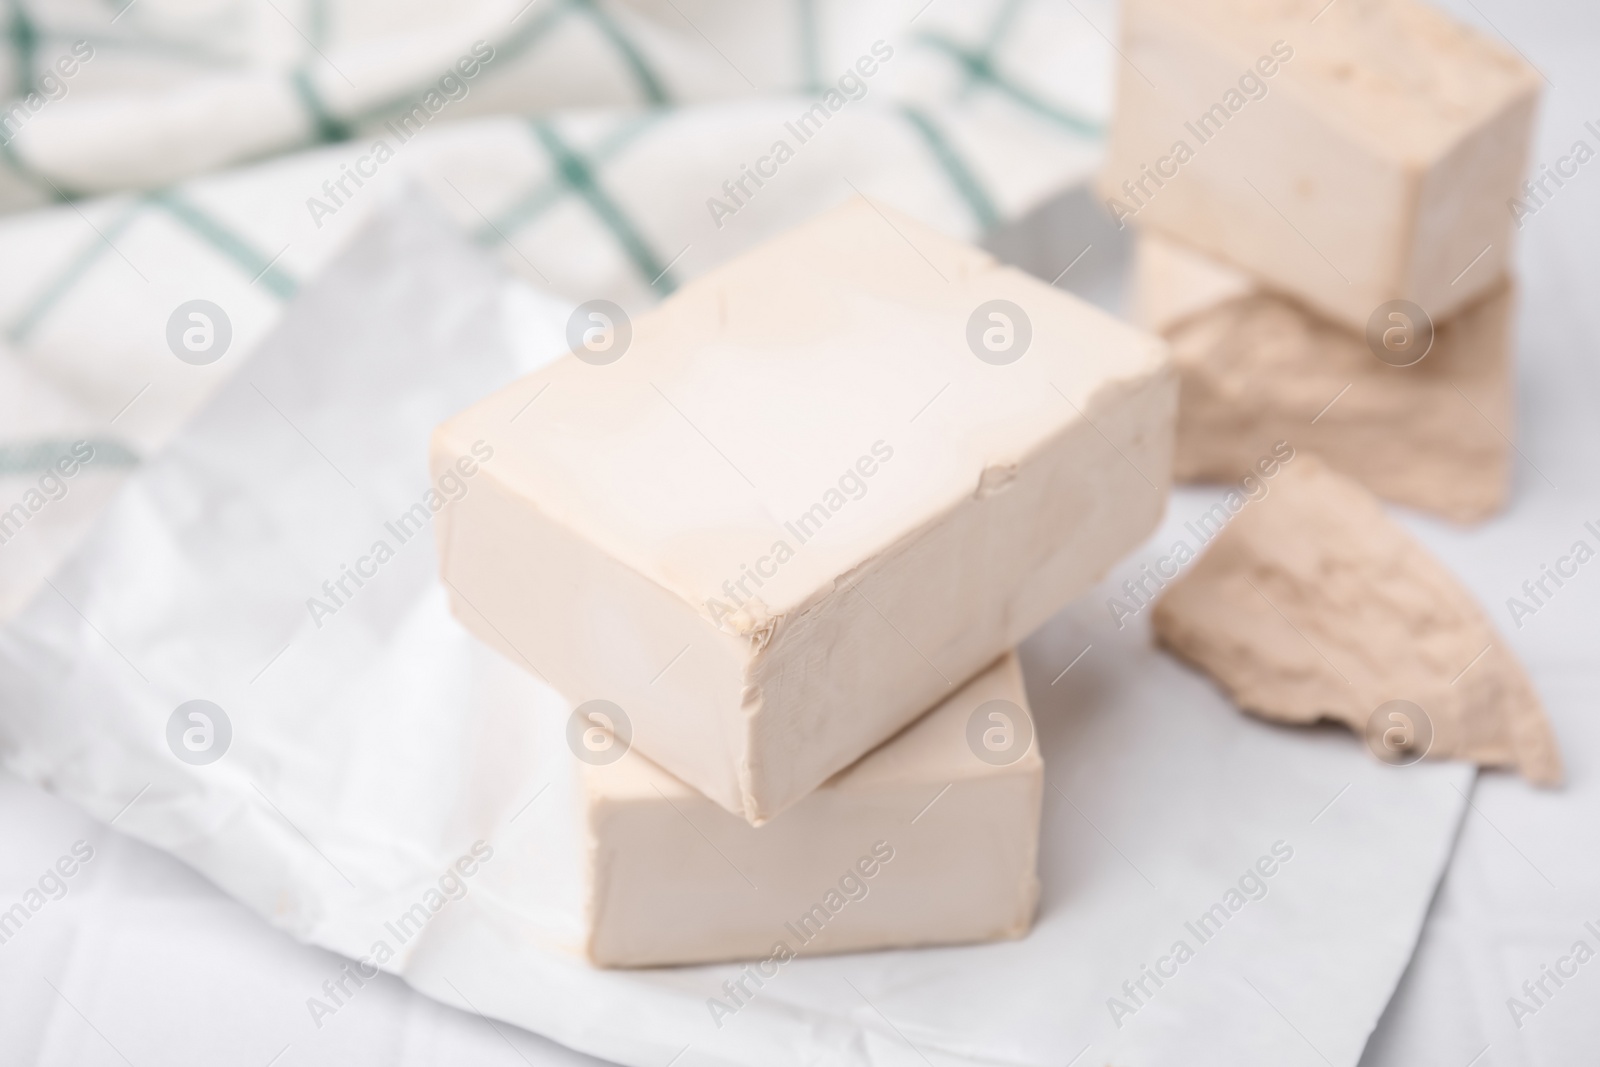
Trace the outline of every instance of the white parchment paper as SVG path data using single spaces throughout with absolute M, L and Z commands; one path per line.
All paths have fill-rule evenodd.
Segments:
M 624 1064 L 1177 1063 L 1354 1063 L 1407 961 L 1470 791 L 1472 769 L 1450 765 L 1385 768 L 1342 732 L 1286 730 L 1247 720 L 1202 679 L 1151 648 L 1143 616 L 1119 633 L 1101 605 L 1085 602 L 1064 611 L 1022 650 L 1048 772 L 1041 866 L 1044 894 L 1034 932 L 1014 943 L 797 961 L 719 1029 L 704 1004 L 734 967 L 599 972 L 550 944 L 575 934 L 574 818 L 561 698 L 469 638 L 447 615 L 428 530 L 401 541 L 386 525 L 425 496 L 427 434 L 438 420 L 559 350 L 569 308 L 505 278 L 421 203 L 393 209 L 298 299 L 277 331 L 163 451 L 130 476 L 81 548 L 0 635 L 0 722 L 7 768 L 186 862 L 280 930 L 354 958 L 374 958 L 428 995 Z M 224 708 L 233 736 L 220 760 L 195 766 L 176 759 L 166 737 L 175 708 L 198 698 Z M 305 604 L 383 539 L 394 553 L 318 626 Z M 442 874 L 479 842 L 492 852 L 432 907 Z M 1170 541 L 1202 496 L 1180 493 L 1155 544 Z M 1217 903 L 1229 917 L 1204 940 L 1189 926 Z M 420 901 L 430 912 L 420 929 L 393 925 Z M 1271 877 L 1240 881 L 1277 848 Z M 1168 969 L 1159 986 L 1143 969 Z

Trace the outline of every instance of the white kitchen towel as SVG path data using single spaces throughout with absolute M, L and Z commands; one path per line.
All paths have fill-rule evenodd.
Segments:
M 1075 7 L 1034 0 L 983 0 L 936 4 L 923 0 L 862 4 L 844 0 L 280 0 L 104 0 L 17 0 L 8 7 L 8 44 L 0 63 L 8 98 L 0 108 L 0 211 L 80 196 L 163 188 L 199 174 L 332 141 L 396 138 L 408 129 L 492 114 L 543 116 L 594 108 L 629 108 L 661 113 L 721 100 L 803 94 L 827 101 L 829 90 L 853 98 L 865 82 L 880 99 L 885 81 L 930 149 L 987 178 L 996 168 L 985 152 L 1008 139 L 1041 140 L 1048 128 L 1072 137 L 1095 133 L 1105 113 L 1109 53 L 1095 27 L 1109 25 L 1109 6 L 1101 0 Z M 954 172 L 980 214 L 985 186 Z

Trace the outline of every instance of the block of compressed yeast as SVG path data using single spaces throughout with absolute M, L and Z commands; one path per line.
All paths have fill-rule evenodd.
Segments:
M 1540 785 L 1560 782 L 1562 761 L 1540 701 L 1523 669 L 1473 600 L 1441 563 L 1384 513 L 1376 496 L 1308 453 L 1278 472 L 1269 495 L 1240 512 L 1185 574 L 1168 586 L 1154 609 L 1155 634 L 1162 643 L 1215 678 L 1242 708 L 1266 718 L 1295 723 L 1334 720 L 1348 725 L 1385 761 L 1401 763 L 1424 757 L 1461 759 L 1514 768 Z
M 1187 241 L 1262 277 L 1337 321 L 1362 330 L 1379 306 L 1397 299 L 1413 300 L 1440 322 L 1497 285 L 1510 266 L 1513 218 L 1507 206 L 1525 175 L 1540 76 L 1513 52 L 1415 0 L 1130 0 L 1124 6 L 1115 122 L 1100 188 L 1115 216 Z
M 1168 488 L 1176 387 L 1163 343 L 979 251 L 858 198 L 698 279 L 630 325 L 594 326 L 587 342 L 616 346 L 600 358 L 584 347 L 487 398 L 437 429 L 432 446 L 436 473 L 492 453 L 437 527 L 441 567 L 458 618 L 482 638 L 537 672 L 571 701 L 610 700 L 626 714 L 634 747 L 719 804 L 756 824 L 778 813 L 911 721 L 1081 593 L 1155 526 Z
M 1008 653 L 923 717 L 760 828 L 730 814 L 634 751 L 609 764 L 583 766 L 581 796 L 588 837 L 587 956 L 602 966 L 646 966 L 742 959 L 762 960 L 767 978 L 790 956 L 1012 938 L 1028 931 L 1039 895 L 1036 871 L 1043 774 L 1018 661 Z
M 1483 519 L 1504 506 L 1511 480 L 1515 372 L 1512 359 L 1513 286 L 1504 281 L 1433 331 L 1431 345 L 1420 358 L 1384 348 L 1382 359 L 1364 335 L 1323 317 L 1238 270 L 1164 237 L 1144 232 L 1138 242 L 1134 319 L 1168 340 L 1181 383 L 1174 476 L 1177 481 L 1231 482 L 1248 473 L 1280 440 L 1310 451 L 1384 498 L 1465 522 Z M 1424 340 L 1397 323 L 1396 345 L 1407 335 L 1419 347 Z

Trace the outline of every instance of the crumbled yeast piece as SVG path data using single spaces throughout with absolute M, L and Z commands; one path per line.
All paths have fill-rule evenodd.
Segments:
M 1410 701 L 1424 712 L 1433 736 L 1428 758 L 1452 758 L 1513 768 L 1540 785 L 1555 785 L 1561 780 L 1560 754 L 1543 708 L 1519 662 L 1500 640 L 1473 599 L 1442 565 L 1385 514 L 1373 494 L 1309 454 L 1301 454 L 1272 481 L 1270 495 L 1241 512 L 1186 574 L 1169 586 L 1154 610 L 1155 633 L 1165 646 L 1214 677 L 1243 709 L 1263 717 L 1295 724 L 1334 719 L 1363 735 L 1380 706 L 1394 700 Z
M 1511 284 L 1500 285 L 1436 329 L 1430 349 L 1415 365 L 1397 366 L 1376 358 L 1362 333 L 1335 323 L 1253 278 L 1190 247 L 1147 232 L 1139 237 L 1136 301 L 1138 323 L 1168 340 L 1181 382 L 1174 478 L 1180 481 L 1234 482 L 1281 439 L 1312 451 L 1383 498 L 1464 522 L 1483 520 L 1504 506 L 1510 485 L 1514 392 L 1511 326 L 1515 302 Z

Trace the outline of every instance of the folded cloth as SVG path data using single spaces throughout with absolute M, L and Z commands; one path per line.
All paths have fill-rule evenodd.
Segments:
M 0 110 L 0 207 L 12 210 L 73 196 L 162 188 L 198 174 L 327 142 L 406 134 L 426 126 L 500 113 L 547 117 L 595 107 L 675 110 L 722 100 L 806 94 L 837 112 L 841 105 L 907 108 L 906 120 L 980 214 L 1005 212 L 983 190 L 1005 163 L 988 155 L 995 145 L 1093 136 L 1106 112 L 1108 53 L 1094 25 L 1070 6 L 1011 0 L 937 7 L 921 0 L 867 7 L 844 0 L 715 0 L 690 6 L 641 0 L 428 0 L 400 5 L 382 0 L 315 0 L 261 4 L 232 0 L 202 5 L 132 3 L 13 6 L 8 76 L 16 94 Z M 1110 23 L 1108 3 L 1083 5 L 1102 25 Z

